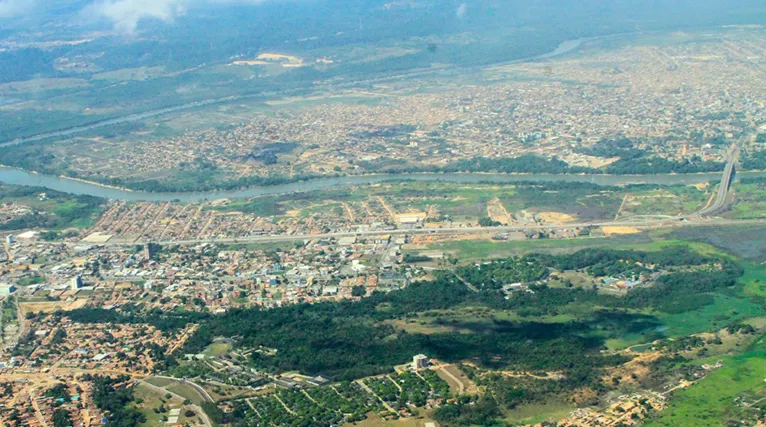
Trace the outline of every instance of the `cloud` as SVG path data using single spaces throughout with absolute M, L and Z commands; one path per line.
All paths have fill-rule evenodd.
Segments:
M 27 12 L 34 5 L 34 1 L 30 0 L 0 0 L 0 18 L 10 18 L 14 17 L 19 16 Z
M 468 7 L 467 3 L 461 3 L 457 9 L 456 11 L 456 15 L 457 17 L 462 19 L 464 17 L 467 12 Z
M 135 31 L 141 20 L 148 19 L 156 19 L 166 22 L 170 22 L 183 15 L 189 7 L 200 5 L 225 5 L 248 4 L 259 4 L 267 0 L 97 0 L 85 9 L 86 15 L 97 20 L 106 18 L 120 31 L 131 33 Z
M 101 18 L 105 18 L 113 23 L 116 29 L 126 32 L 133 32 L 136 28 L 142 19 L 158 19 L 164 21 L 172 21 L 175 17 L 183 15 L 188 0 L 102 0 L 88 6 L 85 11 L 89 15 L 96 19 Z

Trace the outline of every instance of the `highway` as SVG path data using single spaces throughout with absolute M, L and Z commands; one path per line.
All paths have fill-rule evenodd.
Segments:
M 342 232 L 318 234 L 284 235 L 267 235 L 233 238 L 177 240 L 165 240 L 161 241 L 151 240 L 114 242 L 100 243 L 99 246 L 134 246 L 138 244 L 154 243 L 163 245 L 174 244 L 185 245 L 206 243 L 225 244 L 269 243 L 290 242 L 324 239 L 335 239 L 343 237 L 367 237 L 383 235 L 408 235 L 471 234 L 488 233 L 501 234 L 505 232 L 553 229 L 571 229 L 589 227 L 617 226 L 641 228 L 718 226 L 731 225 L 753 225 L 766 224 L 766 219 L 739 220 L 698 218 L 689 217 L 685 218 L 664 218 L 653 220 L 633 221 L 629 219 L 617 221 L 557 224 L 517 226 L 479 227 L 429 229 L 402 229 L 383 231 Z M 35 242 L 39 245 L 47 242 Z M 55 242 L 46 244 L 61 244 Z
M 711 204 L 697 213 L 699 217 L 713 216 L 721 212 L 726 207 L 732 180 L 735 172 L 735 164 L 737 156 L 739 152 L 739 147 L 735 144 L 732 148 L 729 155 L 715 199 Z

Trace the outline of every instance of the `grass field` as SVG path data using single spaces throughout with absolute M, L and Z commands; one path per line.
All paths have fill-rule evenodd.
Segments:
M 197 405 L 201 404 L 203 400 L 200 394 L 191 386 L 175 380 L 166 378 L 150 377 L 144 380 L 150 384 L 164 388 L 171 392 L 179 395 Z
M 663 188 L 648 190 L 638 190 L 630 193 L 623 206 L 620 217 L 626 217 L 634 215 L 666 215 L 673 216 L 691 213 L 697 211 L 705 204 L 710 195 L 704 191 L 692 186 L 672 186 Z
M 228 343 L 213 343 L 207 347 L 203 354 L 208 357 L 215 357 L 220 356 L 226 353 L 231 349 L 232 345 Z
M 149 377 L 144 380 L 148 383 L 159 387 L 165 387 L 174 383 L 175 381 L 171 379 L 165 378 L 153 377 Z
M 744 225 L 742 226 L 700 227 L 691 227 L 679 229 L 672 232 L 668 238 L 690 241 L 707 243 L 741 258 L 756 261 L 766 261 L 766 226 L 760 225 Z
M 426 422 L 431 422 L 440 427 L 440 424 L 426 417 L 416 417 L 391 421 L 387 421 L 374 414 L 370 414 L 367 419 L 361 422 L 353 424 L 347 424 L 347 427 L 353 426 L 358 427 L 425 427 Z
M 505 420 L 513 424 L 529 425 L 533 425 L 552 420 L 560 420 L 569 415 L 569 413 L 575 409 L 574 405 L 564 402 L 551 401 L 543 404 L 534 404 L 522 405 L 510 412 Z
M 745 295 L 766 298 L 766 266 L 751 262 L 743 262 L 742 264 L 745 268 L 745 273 L 741 280 L 744 284 L 745 288 L 744 287 Z
M 163 418 L 168 416 L 170 412 L 155 412 L 154 409 L 164 406 L 167 410 L 181 408 L 183 404 L 183 400 L 173 397 L 167 399 L 164 394 L 145 385 L 140 384 L 135 387 L 134 392 L 136 402 L 141 402 L 133 404 L 146 416 L 146 421 L 141 425 L 144 427 L 151 427 L 163 425 Z M 183 424 L 187 420 L 182 409 L 179 419 L 179 424 Z
M 501 241 L 486 241 L 466 240 L 437 243 L 428 246 L 427 250 L 436 250 L 449 253 L 464 262 L 521 255 L 534 252 L 557 253 L 572 252 L 583 249 L 597 247 L 607 247 L 623 245 L 628 246 L 653 242 L 650 238 L 644 234 L 618 236 L 611 238 L 587 238 L 552 240 Z M 417 249 L 409 252 L 418 253 Z
M 759 183 L 755 184 L 749 184 L 735 183 L 733 188 L 736 194 L 736 198 L 732 207 L 732 211 L 729 215 L 738 219 L 745 219 L 762 218 L 766 217 L 766 184 Z
M 740 355 L 722 358 L 724 366 L 710 374 L 707 378 L 689 388 L 676 392 L 667 408 L 656 418 L 647 422 L 647 426 L 699 427 L 727 425 L 727 421 L 740 418 L 747 413 L 748 409 L 739 407 L 734 400 L 743 396 L 752 400 L 764 398 L 766 387 L 766 340 L 762 337 L 752 345 L 750 349 Z
M 195 404 L 200 405 L 203 401 L 203 400 L 199 393 L 190 385 L 178 382 L 165 388 L 166 389 L 181 396 Z

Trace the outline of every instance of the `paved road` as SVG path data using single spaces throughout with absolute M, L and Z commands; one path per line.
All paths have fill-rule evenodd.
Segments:
M 716 196 L 712 204 L 698 212 L 697 215 L 702 216 L 712 216 L 718 214 L 727 204 L 727 198 L 728 198 L 732 180 L 735 172 L 735 163 L 739 150 L 738 146 L 734 145 L 729 155 Z
M 340 232 L 308 235 L 268 235 L 233 238 L 176 240 L 150 241 L 159 244 L 193 244 L 210 243 L 233 244 L 288 242 L 356 236 L 360 238 L 383 235 L 409 235 L 454 234 L 499 233 L 503 232 L 570 228 L 571 229 L 589 227 L 618 226 L 624 226 L 644 228 L 651 227 L 684 227 L 757 224 L 766 224 L 766 219 L 744 220 L 707 219 L 690 217 L 686 218 L 663 218 L 640 221 L 620 220 L 622 221 L 587 222 L 560 224 L 513 226 L 485 227 L 446 228 L 436 229 L 403 229 L 383 231 Z M 114 242 L 106 242 L 104 246 L 134 246 L 138 244 L 146 244 L 148 241 Z M 39 244 L 44 244 L 44 242 L 35 242 Z
M 190 380 L 158 375 L 152 376 L 156 378 L 168 379 L 181 384 L 185 384 L 191 386 L 204 401 L 210 402 L 214 402 L 215 400 L 204 388 L 194 382 Z

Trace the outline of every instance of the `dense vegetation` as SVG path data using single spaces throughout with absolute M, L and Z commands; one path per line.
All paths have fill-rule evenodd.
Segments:
M 646 174 L 671 173 L 690 173 L 713 172 L 723 171 L 725 165 L 721 162 L 705 161 L 697 157 L 679 162 L 669 160 L 657 156 L 653 157 L 645 157 L 629 159 L 622 158 L 606 167 L 606 173 L 621 175 L 627 174 L 631 175 Z
M 433 416 L 444 425 L 495 425 L 500 414 L 521 404 L 543 403 L 550 398 L 563 398 L 578 390 L 591 390 L 594 397 L 614 386 L 603 381 L 604 368 L 625 362 L 623 357 L 601 352 L 606 338 L 649 330 L 653 337 L 661 324 L 658 317 L 694 311 L 714 302 L 714 295 L 728 293 L 743 271 L 730 260 L 702 255 L 685 247 L 670 247 L 649 253 L 629 250 L 589 249 L 566 255 L 535 254 L 437 272 L 435 280 L 413 284 L 399 291 L 374 294 L 359 301 L 293 305 L 269 310 L 252 309 L 232 310 L 220 316 L 203 313 L 143 311 L 137 306 L 124 306 L 121 310 L 79 309 L 66 314 L 77 322 L 149 323 L 165 331 L 177 330 L 191 321 L 202 325 L 177 354 L 200 353 L 218 336 L 234 337 L 238 347 L 254 349 L 248 362 L 257 370 L 271 372 L 297 371 L 324 374 L 336 380 L 349 380 L 389 372 L 392 366 L 406 362 L 420 352 L 447 362 L 472 362 L 462 370 L 490 392 L 494 398 L 466 396 L 437 410 Z M 620 296 L 600 293 L 589 287 L 553 287 L 545 283 L 550 272 L 577 271 L 594 277 L 639 275 L 650 272 L 659 274 L 652 286 L 637 287 Z M 492 317 L 485 321 L 471 318 L 456 324 L 439 320 L 440 313 L 481 307 L 499 313 L 515 313 L 519 319 L 511 321 Z M 564 379 L 553 381 L 543 379 L 506 377 L 490 374 L 494 369 L 564 373 Z M 369 384 L 394 405 L 407 401 L 422 402 L 422 393 L 403 397 L 383 380 Z M 429 319 L 443 328 L 428 334 L 407 331 L 396 326 L 397 320 Z M 560 315 L 573 307 L 588 307 L 589 315 L 564 322 L 540 322 L 543 317 Z M 255 403 L 261 414 L 283 415 L 280 404 L 267 398 Z M 313 410 L 303 395 L 282 394 L 284 399 L 296 399 L 291 405 Z M 503 284 L 524 283 L 528 290 L 505 294 Z M 350 402 L 344 413 L 362 413 L 366 404 Z M 342 418 L 339 412 L 306 419 L 323 419 L 329 424 Z M 180 375 L 194 376 L 200 373 L 176 368 L 170 370 Z M 747 325 L 733 321 L 731 331 L 745 330 Z M 171 356 L 160 367 L 176 366 Z M 695 343 L 677 342 L 684 348 Z M 221 420 L 231 420 L 231 415 L 221 415 Z M 161 348 L 156 358 L 163 359 Z M 317 394 L 315 398 L 330 399 Z
M 8 201 L 18 201 L 24 205 L 28 205 L 33 209 L 31 213 L 17 217 L 0 225 L 0 230 L 16 230 L 32 228 L 60 229 L 85 224 L 102 210 L 105 204 L 105 199 L 84 195 L 73 195 L 38 187 L 14 186 L 1 186 L 0 191 L 0 199 Z M 46 198 L 44 202 L 36 199 L 42 193 L 46 193 Z
M 766 149 L 761 151 L 749 152 L 745 153 L 741 156 L 740 163 L 743 169 L 748 170 L 766 170 Z
M 603 169 L 606 173 L 619 175 L 630 174 L 685 173 L 715 172 L 723 170 L 724 164 L 719 162 L 705 161 L 698 157 L 693 158 L 682 161 L 674 161 L 655 156 L 649 151 L 638 149 L 634 141 L 624 138 L 606 139 L 602 140 L 589 147 L 581 147 L 577 151 L 583 154 L 606 158 L 616 158 L 620 159 Z
M 429 310 L 443 310 L 464 306 L 485 306 L 493 309 L 514 311 L 525 317 L 556 314 L 570 304 L 588 303 L 595 308 L 593 322 L 609 325 L 613 333 L 657 326 L 652 316 L 630 313 L 625 309 L 677 313 L 696 309 L 712 302 L 706 294 L 731 287 L 742 272 L 734 263 L 702 256 L 688 250 L 675 248 L 656 252 L 587 250 L 568 255 L 535 255 L 498 261 L 475 267 L 464 267 L 440 273 L 434 281 L 413 284 L 404 289 L 386 294 L 376 293 L 357 302 L 302 304 L 268 310 L 249 309 L 233 310 L 221 316 L 190 313 L 140 312 L 135 306 L 120 312 L 95 309 L 79 309 L 68 313 L 72 320 L 82 322 L 148 323 L 164 330 L 176 329 L 191 321 L 203 324 L 182 349 L 184 353 L 199 353 L 217 336 L 238 336 L 238 346 L 249 348 L 273 348 L 278 350 L 277 356 L 268 351 L 253 352 L 252 363 L 257 369 L 274 372 L 296 370 L 312 373 L 325 373 L 337 379 L 352 379 L 385 372 L 392 366 L 407 361 L 413 354 L 424 353 L 448 361 L 473 360 L 482 366 L 494 367 L 507 366 L 530 370 L 567 370 L 574 366 L 598 367 L 619 361 L 597 354 L 603 343 L 589 333 L 594 325 L 586 321 L 562 323 L 538 323 L 532 320 L 513 322 L 495 320 L 489 325 L 461 325 L 483 333 L 411 333 L 395 328 L 389 321 L 418 315 Z M 551 269 L 585 270 L 595 275 L 626 274 L 639 267 L 637 263 L 667 270 L 654 286 L 635 289 L 622 297 L 601 294 L 592 289 L 550 287 L 541 281 Z M 500 289 L 502 285 L 517 282 L 529 283 L 530 292 L 518 292 L 508 299 Z M 471 291 L 463 279 L 479 287 L 479 292 Z
M 87 374 L 81 379 L 91 382 L 93 386 L 93 400 L 95 404 L 102 412 L 106 413 L 107 425 L 117 427 L 133 427 L 146 422 L 146 418 L 138 409 L 128 406 L 134 399 L 134 395 L 132 387 L 125 387 L 117 386 L 132 380 L 127 376 L 121 376 L 113 378 L 105 376 L 95 376 Z

